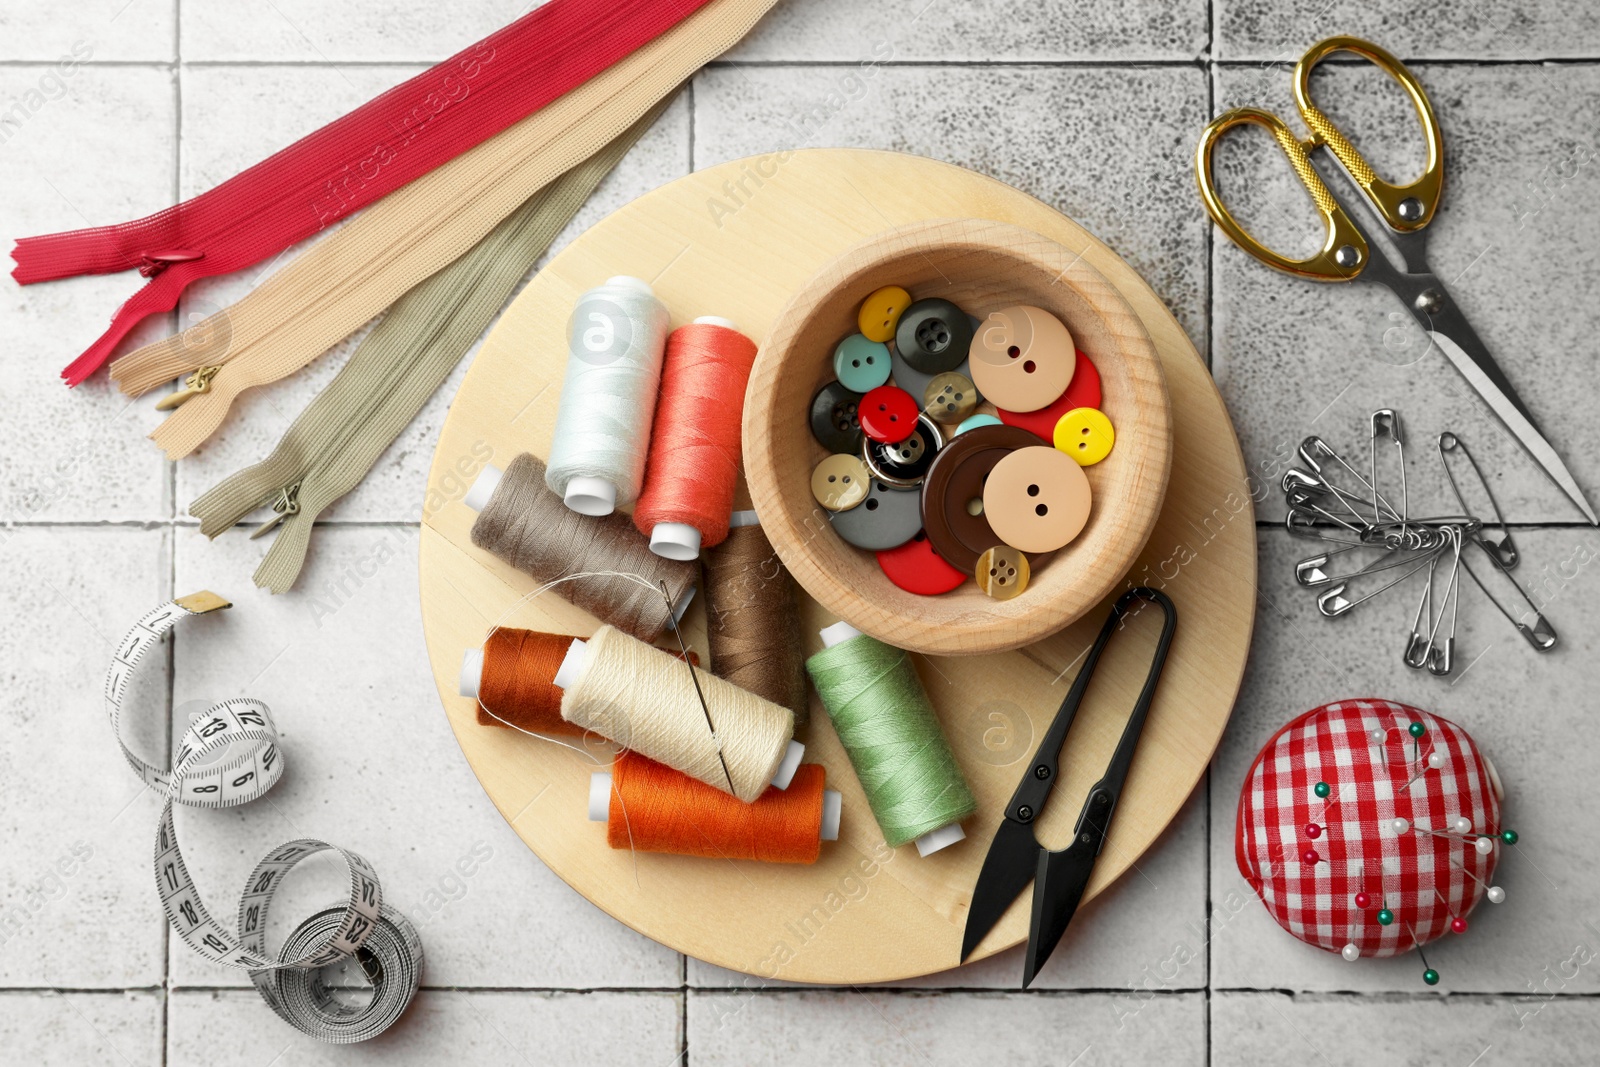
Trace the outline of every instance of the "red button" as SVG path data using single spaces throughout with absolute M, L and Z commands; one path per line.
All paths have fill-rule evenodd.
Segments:
M 862 430 L 871 440 L 886 444 L 896 444 L 909 438 L 916 429 L 920 408 L 918 402 L 906 391 L 894 386 L 884 385 L 871 390 L 864 395 L 858 406 L 858 418 Z
M 919 531 L 911 540 L 895 548 L 877 552 L 876 557 L 885 575 L 897 586 L 909 592 L 920 595 L 938 595 L 954 590 L 964 582 L 968 576 L 947 562 L 936 553 L 924 532 Z
M 1101 381 L 1093 364 L 1081 350 L 1077 350 L 1074 376 L 1065 393 L 1057 400 L 1043 409 L 1022 413 L 997 409 L 997 414 L 1004 423 L 1026 429 L 1047 441 L 1051 441 L 1056 423 L 1067 411 L 1080 407 L 1099 408 L 1102 401 Z

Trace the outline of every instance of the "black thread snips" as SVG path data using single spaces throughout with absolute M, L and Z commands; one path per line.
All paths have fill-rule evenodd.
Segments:
M 1123 787 L 1168 654 L 1176 622 L 1176 611 L 1171 599 L 1157 590 L 1141 587 L 1126 591 L 1118 600 L 1008 804 L 974 887 L 960 957 L 964 962 L 1032 880 L 1034 884 L 1032 915 L 1022 986 L 1028 988 L 1060 940 L 1077 909 L 1106 836 Z M 1061 750 L 1100 658 L 1113 633 L 1122 626 L 1138 600 L 1160 607 L 1164 620 L 1149 673 L 1105 773 L 1090 789 L 1076 823 L 1072 844 L 1060 851 L 1045 849 L 1036 840 L 1034 824 L 1057 783 Z

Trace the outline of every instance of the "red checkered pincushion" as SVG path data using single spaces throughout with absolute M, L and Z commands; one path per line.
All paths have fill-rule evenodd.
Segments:
M 1404 704 L 1372 699 L 1332 703 L 1298 716 L 1269 740 L 1251 766 L 1241 793 L 1236 826 L 1236 857 L 1239 868 L 1279 924 L 1298 939 L 1350 958 L 1395 955 L 1465 926 L 1465 918 L 1491 884 L 1501 843 L 1499 784 L 1493 770 L 1464 730 L 1447 720 Z M 1504 894 L 1496 888 L 1488 894 L 1496 903 Z M 1387 924 L 1380 921 L 1382 911 L 1393 916 Z

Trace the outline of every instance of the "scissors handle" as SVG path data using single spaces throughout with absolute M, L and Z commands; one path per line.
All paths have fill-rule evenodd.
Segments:
M 1302 117 L 1313 132 L 1313 143 L 1325 144 L 1360 187 L 1391 229 L 1401 233 L 1413 232 L 1426 226 L 1433 218 L 1441 198 L 1443 181 L 1442 134 L 1430 101 L 1417 79 L 1395 56 L 1375 44 L 1356 37 L 1335 36 L 1316 43 L 1299 59 L 1294 72 L 1294 94 Z M 1344 51 L 1365 58 L 1399 84 L 1410 97 L 1426 141 L 1426 160 L 1423 174 L 1410 184 L 1398 185 L 1381 180 L 1364 157 L 1310 98 L 1311 72 L 1328 56 Z
M 1313 135 L 1301 141 L 1277 115 L 1255 108 L 1237 108 L 1220 115 L 1205 128 L 1196 151 L 1196 175 L 1201 195 L 1209 215 L 1228 237 L 1258 260 L 1287 273 L 1319 281 L 1348 281 L 1358 277 L 1370 256 L 1369 244 L 1310 163 L 1310 151 L 1326 144 L 1390 228 L 1403 234 L 1421 229 L 1433 219 L 1442 193 L 1443 171 L 1442 137 L 1432 106 L 1419 82 L 1399 60 L 1379 46 L 1352 36 L 1331 37 L 1312 46 L 1298 62 L 1294 72 L 1294 92 L 1300 113 Z M 1234 219 L 1216 189 L 1213 162 L 1214 148 L 1224 133 L 1240 125 L 1258 125 L 1272 134 L 1323 218 L 1326 232 L 1322 247 L 1310 257 L 1296 260 L 1265 247 Z M 1399 186 L 1380 179 L 1365 158 L 1310 98 L 1310 74 L 1323 60 L 1338 52 L 1348 52 L 1367 59 L 1402 86 L 1411 98 L 1423 129 L 1428 158 L 1421 178 Z
M 1308 148 L 1278 116 L 1258 108 L 1242 107 L 1223 113 L 1206 126 L 1197 147 L 1195 165 L 1200 194 L 1210 217 L 1233 242 L 1255 258 L 1279 270 L 1302 277 L 1324 281 L 1350 281 L 1358 275 L 1370 255 L 1366 239 L 1334 197 L 1310 162 Z M 1256 124 L 1271 133 L 1323 218 L 1326 232 L 1322 247 L 1313 255 L 1302 260 L 1285 256 L 1263 245 L 1232 216 L 1216 187 L 1213 165 L 1213 151 L 1223 134 L 1236 127 Z

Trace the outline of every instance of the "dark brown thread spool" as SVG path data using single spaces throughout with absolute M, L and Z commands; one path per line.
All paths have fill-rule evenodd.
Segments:
M 713 673 L 795 713 L 797 729 L 807 721 L 809 703 L 794 582 L 751 512 L 736 512 L 727 539 L 705 555 L 707 633 Z
M 698 573 L 697 563 L 669 560 L 654 554 L 627 514 L 615 513 L 601 517 L 582 516 L 565 507 L 562 499 L 545 486 L 543 461 L 525 452 L 514 459 L 502 475 L 471 528 L 471 542 L 542 584 L 575 574 L 605 571 L 639 575 L 646 584 L 625 580 L 582 580 L 561 583 L 553 589 L 580 609 L 644 642 L 655 642 L 668 628 L 668 612 L 658 589 L 664 580 L 672 604 L 683 607 L 692 593 Z

